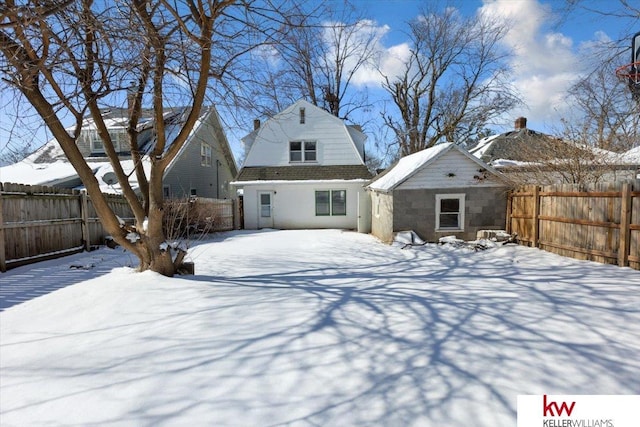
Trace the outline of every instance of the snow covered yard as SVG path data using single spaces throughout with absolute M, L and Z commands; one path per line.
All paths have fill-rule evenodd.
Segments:
M 2 287 L 19 280 L 51 281 L 56 290 L 17 305 L 5 304 L 0 316 L 0 424 L 8 426 L 50 425 L 383 426 L 514 426 L 517 394 L 640 394 L 640 271 L 562 258 L 539 250 L 509 245 L 478 252 L 434 245 L 404 249 L 382 244 L 370 236 L 335 230 L 316 231 L 227 232 L 192 249 L 197 275 L 170 279 L 148 272 L 139 274 L 124 266 L 130 259 L 121 252 L 105 250 L 11 271 L 0 276 Z M 70 270 L 70 264 L 88 267 Z M 75 273 L 78 283 L 68 284 Z

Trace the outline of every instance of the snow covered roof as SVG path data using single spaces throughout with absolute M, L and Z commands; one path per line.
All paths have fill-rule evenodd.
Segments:
M 52 139 L 20 162 L 0 168 L 0 182 L 11 182 L 30 185 L 45 185 L 81 188 L 82 185 L 74 168 L 68 161 L 61 147 L 56 139 Z M 184 108 L 166 110 L 164 117 L 166 122 L 165 130 L 167 143 L 165 151 L 169 148 L 177 136 L 189 110 Z M 93 171 L 101 186 L 102 191 L 106 193 L 121 193 L 120 184 L 109 185 L 102 179 L 107 173 L 113 172 L 113 168 L 106 157 L 86 159 L 89 166 Z M 122 111 L 105 110 L 105 123 L 116 128 L 126 126 L 126 122 L 121 115 Z M 120 162 L 134 190 L 138 188 L 138 183 L 133 170 L 133 161 L 124 157 Z M 202 111 L 200 116 L 189 136 L 190 137 L 197 133 L 198 129 L 209 116 L 215 113 L 214 107 L 205 107 Z M 154 138 L 142 142 L 141 150 L 148 153 L 153 147 Z M 229 166 L 235 169 L 235 163 L 226 139 L 223 134 L 224 140 L 220 142 L 229 153 L 233 163 Z M 145 157 L 142 164 L 148 177 L 152 163 Z M 83 129 L 90 129 L 94 127 L 93 120 L 88 119 L 83 125 Z M 167 168 L 166 173 L 170 170 L 182 152 L 181 151 Z M 146 127 L 151 125 L 148 119 L 144 119 L 140 124 Z M 188 145 L 184 144 L 182 150 Z
M 522 128 L 484 138 L 468 150 L 472 155 L 497 168 L 533 165 L 539 165 L 541 161 L 548 163 L 554 160 L 551 156 L 561 156 L 565 151 L 569 156 L 576 152 L 583 152 L 582 156 L 586 161 L 591 157 L 607 164 L 628 164 L 633 160 L 632 156 L 617 153 L 584 144 L 568 141 L 526 128 Z M 557 161 L 563 161 L 559 157 Z
M 390 191 L 392 190 L 415 174 L 420 169 L 434 162 L 445 153 L 453 149 L 457 150 L 468 158 L 482 167 L 494 173 L 498 173 L 491 167 L 472 155 L 468 151 L 453 143 L 449 142 L 440 144 L 402 158 L 393 166 L 373 181 L 367 188 L 382 191 Z
M 640 164 L 640 146 L 638 146 L 624 153 L 623 154 L 624 159 L 629 162 Z

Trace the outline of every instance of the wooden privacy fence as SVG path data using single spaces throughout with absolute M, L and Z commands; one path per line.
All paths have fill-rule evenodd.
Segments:
M 573 258 L 631 267 L 640 271 L 640 183 L 634 182 L 587 187 L 574 185 L 526 186 L 509 194 L 507 209 L 507 232 L 516 233 L 521 243 Z
M 86 193 L 75 190 L 41 186 L 32 186 L 8 183 L 0 184 L 0 271 L 15 267 L 90 249 L 92 245 L 103 244 L 106 233 L 99 220 L 90 197 Z M 197 199 L 198 208 L 202 211 L 203 218 L 211 219 L 213 225 L 209 231 L 225 231 L 234 229 L 234 209 L 232 200 Z M 117 215 L 128 223 L 133 222 L 133 215 L 124 197 L 119 195 L 107 195 L 108 203 Z
M 92 245 L 102 244 L 106 234 L 98 218 L 92 202 L 85 192 L 75 190 L 41 186 L 33 186 L 9 183 L 0 184 L 0 271 L 4 271 L 8 268 L 14 267 L 90 249 Z M 107 195 L 109 204 L 116 214 L 125 220 L 132 220 L 132 214 L 128 205 L 122 196 L 114 195 Z

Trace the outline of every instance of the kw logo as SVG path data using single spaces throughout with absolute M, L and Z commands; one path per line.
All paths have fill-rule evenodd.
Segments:
M 543 395 L 543 416 L 562 416 L 565 411 L 567 416 L 571 416 L 571 414 L 574 409 L 576 403 L 575 401 L 568 405 L 567 402 L 562 402 L 559 406 L 557 402 L 551 401 L 547 402 L 547 395 Z

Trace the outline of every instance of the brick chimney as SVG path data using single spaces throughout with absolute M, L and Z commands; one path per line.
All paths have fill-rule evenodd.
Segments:
M 258 119 L 254 119 L 253 123 L 254 129 L 254 130 L 258 130 L 259 129 L 261 125 L 261 121 Z
M 528 120 L 524 117 L 520 117 L 515 120 L 515 125 L 514 123 L 515 130 L 526 129 L 527 121 Z

